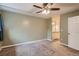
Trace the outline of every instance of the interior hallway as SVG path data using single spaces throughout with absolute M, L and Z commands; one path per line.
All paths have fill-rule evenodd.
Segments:
M 62 45 L 61 45 L 59 41 L 55 41 L 53 42 L 46 40 L 44 40 L 39 42 L 31 44 L 26 44 L 13 47 L 6 48 L 4 49 L 0 52 L 0 56 L 16 56 L 14 55 L 21 56 L 79 56 L 79 51 L 74 50 L 70 48 L 66 47 Z
M 60 15 L 54 15 L 52 18 L 52 39 L 55 40 L 60 40 Z

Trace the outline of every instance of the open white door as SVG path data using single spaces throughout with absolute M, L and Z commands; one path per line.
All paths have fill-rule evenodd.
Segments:
M 68 18 L 68 46 L 74 49 L 79 50 L 79 16 L 74 16 L 76 17 L 72 17 Z

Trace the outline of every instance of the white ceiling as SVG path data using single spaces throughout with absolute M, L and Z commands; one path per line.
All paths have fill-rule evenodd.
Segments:
M 62 14 L 76 10 L 79 10 L 79 3 L 54 3 L 52 7 L 56 7 L 55 8 L 57 7 L 60 8 L 60 11 L 51 11 L 51 13 L 47 15 L 39 14 L 35 13 L 40 10 L 40 9 L 33 7 L 34 4 L 37 5 L 42 6 L 42 3 L 2 3 L 2 5 L 0 2 L 0 8 L 3 10 L 14 12 L 23 14 L 33 16 L 44 18 L 48 18 L 56 14 Z

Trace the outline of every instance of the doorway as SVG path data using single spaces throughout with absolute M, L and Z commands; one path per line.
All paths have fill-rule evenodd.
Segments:
M 60 15 L 54 15 L 52 18 L 52 41 L 60 41 Z

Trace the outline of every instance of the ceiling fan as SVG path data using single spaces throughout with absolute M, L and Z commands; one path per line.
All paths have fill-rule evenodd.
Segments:
M 33 5 L 35 7 L 41 9 L 40 11 L 36 12 L 36 13 L 49 14 L 51 10 L 52 11 L 60 10 L 60 8 L 52 8 L 53 3 L 44 3 L 43 3 L 41 8 L 41 6 Z

